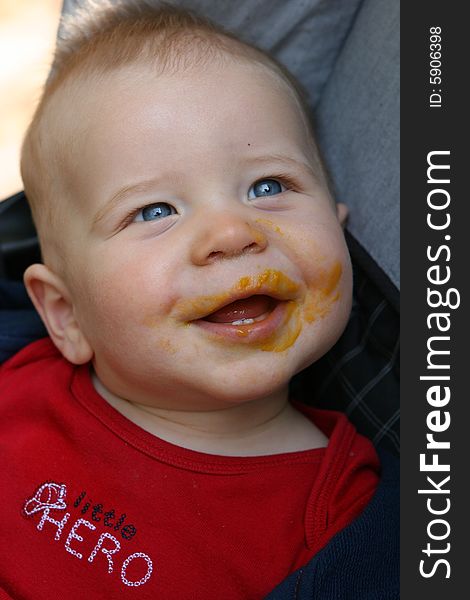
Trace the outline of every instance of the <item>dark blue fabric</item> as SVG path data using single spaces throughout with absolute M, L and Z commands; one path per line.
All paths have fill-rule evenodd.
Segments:
M 379 452 L 382 468 L 381 480 L 375 494 L 363 513 L 346 528 L 339 533 L 304 567 L 293 573 L 270 593 L 264 600 L 396 600 L 400 597 L 399 586 L 399 474 L 398 459 L 383 451 Z
M 26 345 L 31 342 L 46 336 L 47 332 L 40 318 L 29 299 L 24 286 L 22 282 L 10 281 L 0 279 L 0 363 L 5 361 Z

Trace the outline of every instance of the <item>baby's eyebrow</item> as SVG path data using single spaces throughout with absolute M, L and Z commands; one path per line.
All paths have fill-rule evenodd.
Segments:
M 92 226 L 94 227 L 107 213 L 110 208 L 119 202 L 120 202 L 137 193 L 145 193 L 156 187 L 161 178 L 159 177 L 124 186 L 112 195 L 98 211 L 93 220 Z
M 280 154 L 274 154 L 264 155 L 247 158 L 246 162 L 253 165 L 257 165 L 269 167 L 278 165 L 282 167 L 293 168 L 296 170 L 300 170 L 318 180 L 319 176 L 312 164 L 300 158 L 294 158 L 291 156 Z

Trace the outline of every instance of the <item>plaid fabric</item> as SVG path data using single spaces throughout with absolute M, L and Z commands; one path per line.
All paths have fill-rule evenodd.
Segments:
M 347 239 L 353 262 L 354 284 L 353 307 L 348 326 L 339 341 L 324 357 L 295 377 L 291 384 L 292 395 L 302 402 L 322 408 L 344 411 L 360 432 L 372 440 L 374 444 L 390 451 L 395 454 L 399 454 L 399 336 L 398 291 L 349 233 Z

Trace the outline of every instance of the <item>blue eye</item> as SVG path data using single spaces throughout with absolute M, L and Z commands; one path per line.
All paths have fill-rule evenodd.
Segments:
M 146 206 L 139 211 L 136 216 L 134 220 L 137 221 L 151 221 L 158 220 L 177 213 L 174 207 L 166 203 L 161 203 L 157 203 Z
M 251 199 L 260 197 L 271 196 L 281 193 L 285 190 L 284 186 L 278 181 L 274 179 L 263 179 L 254 183 L 250 188 L 248 192 L 248 198 Z

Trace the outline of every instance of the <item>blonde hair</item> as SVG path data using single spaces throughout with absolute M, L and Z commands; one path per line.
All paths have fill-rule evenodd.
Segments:
M 58 228 L 59 200 L 69 193 L 63 177 L 69 167 L 67 159 L 74 141 L 64 136 L 59 119 L 52 114 L 58 90 L 65 90 L 73 97 L 77 86 L 124 66 L 142 62 L 152 65 L 159 73 L 179 71 L 206 64 L 212 60 L 233 58 L 258 64 L 270 70 L 282 80 L 293 93 L 310 134 L 314 150 L 313 155 L 318 172 L 328 186 L 328 179 L 311 128 L 306 94 L 287 69 L 265 52 L 239 39 L 207 19 L 192 12 L 166 3 L 146 0 L 100 0 L 87 0 L 71 15 L 63 19 L 50 76 L 45 85 L 40 102 L 24 139 L 21 158 L 21 171 L 26 195 L 30 204 L 44 254 L 60 252 L 59 244 L 54 243 L 54 234 Z

